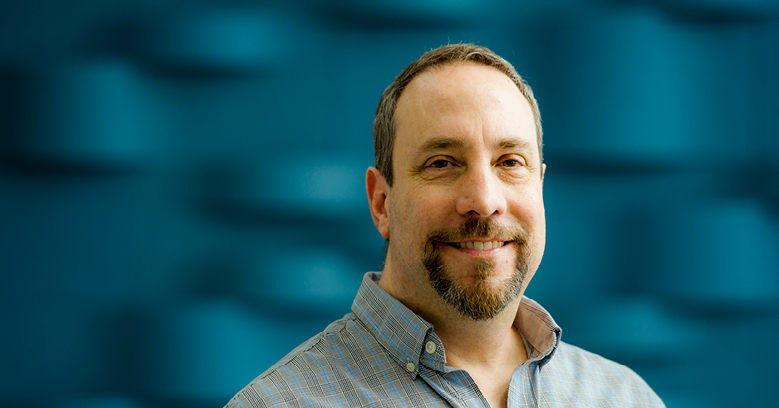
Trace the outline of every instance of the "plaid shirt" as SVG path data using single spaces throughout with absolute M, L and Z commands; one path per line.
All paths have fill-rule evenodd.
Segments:
M 352 306 L 352 311 L 297 348 L 244 388 L 227 404 L 226 408 L 289 407 L 333 406 L 337 407 L 490 407 L 476 384 L 466 371 L 445 365 L 444 348 L 433 327 L 378 287 L 379 273 L 367 273 Z M 663 402 L 641 378 L 628 368 L 560 341 L 561 330 L 542 307 L 528 298 L 523 298 L 515 323 L 524 340 L 529 359 L 513 371 L 508 394 L 508 407 L 664 407 Z

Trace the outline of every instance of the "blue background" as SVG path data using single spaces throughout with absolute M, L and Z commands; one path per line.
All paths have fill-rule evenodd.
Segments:
M 554 314 L 568 341 L 633 367 L 671 407 L 778 406 L 779 350 L 779 4 L 768 0 L 503 1 L 385 0 L 290 1 L 282 4 L 258 1 L 3 1 L 0 18 L 0 407 L 218 407 L 285 353 L 347 312 L 364 272 L 381 268 L 384 243 L 371 223 L 363 188 L 365 168 L 373 163 L 372 118 L 380 93 L 403 68 L 426 50 L 451 42 L 474 42 L 489 47 L 512 62 L 535 90 L 544 120 L 548 238 L 545 258 L 527 292 Z

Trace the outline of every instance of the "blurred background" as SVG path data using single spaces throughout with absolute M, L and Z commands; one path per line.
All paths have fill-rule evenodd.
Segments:
M 363 188 L 365 168 L 373 164 L 372 119 L 380 93 L 406 65 L 427 50 L 451 42 L 473 42 L 489 47 L 513 63 L 535 90 L 544 120 L 548 238 L 545 259 L 526 294 L 544 304 L 564 330 L 564 340 L 625 364 L 641 374 L 670 407 L 778 406 L 779 395 L 772 386 L 779 375 L 779 4 L 773 0 L 555 0 L 546 2 L 417 0 L 159 1 L 3 1 L 0 16 L 0 407 L 88 408 L 218 407 L 287 352 L 347 312 L 364 272 L 381 268 L 384 242 L 372 226 Z

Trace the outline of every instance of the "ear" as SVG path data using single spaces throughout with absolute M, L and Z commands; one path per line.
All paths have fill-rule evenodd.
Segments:
M 383 175 L 374 167 L 369 167 L 366 174 L 366 189 L 371 213 L 375 226 L 383 238 L 389 239 L 389 218 L 388 205 L 389 187 Z

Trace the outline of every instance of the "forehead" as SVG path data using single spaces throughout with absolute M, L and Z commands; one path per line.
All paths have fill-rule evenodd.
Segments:
M 414 145 L 421 144 L 431 137 L 452 137 L 479 134 L 483 137 L 525 139 L 536 144 L 535 123 L 530 105 L 511 79 L 497 69 L 473 62 L 459 62 L 431 68 L 416 76 L 408 85 L 398 100 L 395 115 L 397 144 Z

